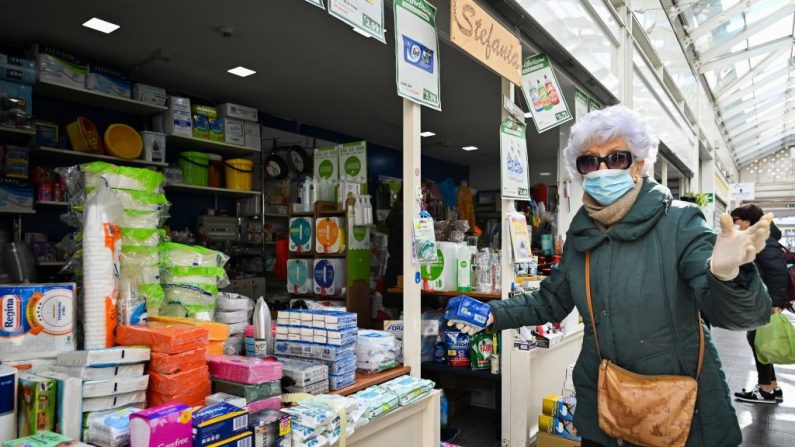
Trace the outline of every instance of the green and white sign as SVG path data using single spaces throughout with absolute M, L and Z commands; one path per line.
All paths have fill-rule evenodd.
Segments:
M 525 133 L 526 125 L 511 118 L 505 118 L 502 122 L 500 129 L 500 159 L 501 181 L 501 194 L 503 198 L 530 200 L 529 188 L 529 166 Z
M 440 63 L 438 51 L 439 47 L 436 29 L 436 8 L 425 0 L 394 0 L 396 56 L 396 79 L 398 95 L 424 106 L 437 110 L 441 110 L 440 88 Z
M 381 42 L 386 44 L 384 33 L 384 0 L 328 0 L 328 12 L 333 16 L 352 26 L 366 36 L 375 38 Z
M 580 119 L 584 117 L 589 111 L 589 104 L 590 98 L 583 92 L 578 89 L 575 89 L 575 108 L 574 110 L 576 119 Z
M 339 156 L 340 168 L 339 179 L 342 181 L 363 184 L 367 182 L 367 141 L 357 142 L 347 143 L 339 147 Z
M 601 104 L 592 98 L 589 98 L 589 101 L 588 106 L 589 112 L 592 111 L 602 109 L 603 107 Z
M 339 152 L 338 147 L 334 146 L 335 147 L 316 148 L 314 155 L 314 175 L 319 179 L 324 179 L 337 180 L 339 177 L 338 165 L 339 161 Z
M 323 4 L 323 0 L 304 0 L 311 4 L 321 8 L 325 9 L 325 5 Z
M 530 108 L 537 131 L 540 133 L 573 119 L 560 89 L 550 62 L 547 56 L 542 53 L 525 59 L 522 68 L 522 91 Z

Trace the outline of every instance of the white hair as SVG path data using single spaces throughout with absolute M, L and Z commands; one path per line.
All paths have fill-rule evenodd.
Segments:
M 617 138 L 624 138 L 636 159 L 646 160 L 644 169 L 648 170 L 652 169 L 657 157 L 659 140 L 653 133 L 650 126 L 635 112 L 624 106 L 617 105 L 591 112 L 577 122 L 572 128 L 568 143 L 564 151 L 564 159 L 565 165 L 572 179 L 581 181 L 583 176 L 578 172 L 575 160 L 594 144 L 603 144 L 608 141 Z

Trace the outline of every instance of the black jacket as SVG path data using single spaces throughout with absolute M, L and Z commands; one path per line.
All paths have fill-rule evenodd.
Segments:
M 781 237 L 781 231 L 771 222 L 770 235 L 763 250 L 757 254 L 755 261 L 763 281 L 767 288 L 772 301 L 772 306 L 777 307 L 784 307 L 787 302 L 786 294 L 788 283 L 788 274 L 783 250 L 778 241 Z

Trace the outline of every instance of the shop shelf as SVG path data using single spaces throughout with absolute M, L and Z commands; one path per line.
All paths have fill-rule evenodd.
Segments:
M 292 214 L 287 217 L 314 217 L 314 212 L 293 212 Z
M 269 218 L 279 218 L 286 219 L 291 217 L 285 214 L 278 214 L 266 213 L 265 212 L 264 217 Z
M 168 167 L 167 163 L 156 162 L 137 159 L 133 160 L 129 160 L 107 155 L 98 154 L 74 151 L 74 150 L 42 146 L 34 148 L 34 152 L 41 154 L 56 160 L 91 160 L 104 161 L 115 164 L 122 165 L 131 165 L 161 167 Z
M 466 295 L 476 299 L 485 300 L 498 300 L 502 298 L 502 294 L 489 293 L 469 292 L 447 291 L 430 291 L 422 290 L 422 295 L 429 296 L 448 296 L 452 297 L 462 295 Z M 403 293 L 403 288 L 390 288 L 386 290 L 389 293 L 399 294 Z
M 185 184 L 168 184 L 164 187 L 168 190 L 178 191 L 197 194 L 214 194 L 230 196 L 257 196 L 262 193 L 259 191 L 245 191 L 222 188 L 198 186 Z
M 421 367 L 423 372 L 429 371 L 433 371 L 446 374 L 480 378 L 490 380 L 497 381 L 501 380 L 501 374 L 493 374 L 488 370 L 473 370 L 469 367 L 451 367 L 445 363 L 429 362 L 422 362 Z
M 69 203 L 64 201 L 37 201 L 35 204 L 36 207 L 40 206 L 53 207 L 66 207 L 70 204 Z
M 37 262 L 37 266 L 44 267 L 61 267 L 65 265 L 67 263 L 64 261 L 40 261 L 42 262 Z
M 10 127 L 0 126 L 0 141 L 4 142 L 21 144 L 30 142 L 31 137 L 35 136 L 35 131 L 33 130 L 16 128 Z
M 176 135 L 167 135 L 167 145 L 169 152 L 195 151 L 213 153 L 229 156 L 247 156 L 261 153 L 261 150 L 237 145 L 186 136 Z
M 34 87 L 34 93 L 74 103 L 83 104 L 99 108 L 137 115 L 147 115 L 167 111 L 166 107 L 143 102 L 127 98 L 123 98 L 116 96 L 75 87 L 61 85 L 56 83 L 45 81 L 38 81 Z
M 341 390 L 333 391 L 329 394 L 335 394 L 345 396 L 347 396 L 372 386 L 381 384 L 398 377 L 410 374 L 411 368 L 407 366 L 399 366 L 388 370 L 372 374 L 364 374 L 356 372 L 356 382 L 352 385 Z
M 32 208 L 26 208 L 18 207 L 16 208 L 0 208 L 0 214 L 34 214 L 37 212 Z

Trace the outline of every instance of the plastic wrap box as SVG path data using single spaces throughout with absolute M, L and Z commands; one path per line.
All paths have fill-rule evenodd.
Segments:
M 253 402 L 269 398 L 281 394 L 281 381 L 279 380 L 254 384 L 245 384 L 214 379 L 213 382 L 213 391 L 217 393 L 221 392 L 245 398 L 248 403 Z
M 112 348 L 69 352 L 59 354 L 56 361 L 56 365 L 63 366 L 71 366 L 82 367 L 89 366 L 93 367 L 112 366 L 139 363 L 149 361 L 151 356 L 149 348 L 143 347 L 116 347 Z
M 82 394 L 84 398 L 91 397 L 109 396 L 121 393 L 128 393 L 138 391 L 144 391 L 148 388 L 149 375 L 145 375 L 138 377 L 112 379 L 108 380 L 88 381 L 83 383 L 83 389 Z
M 224 402 L 220 402 L 203 408 L 193 413 L 192 421 L 193 427 L 194 447 L 202 447 L 217 444 L 221 441 L 235 437 L 248 428 L 248 414 L 246 410 Z

